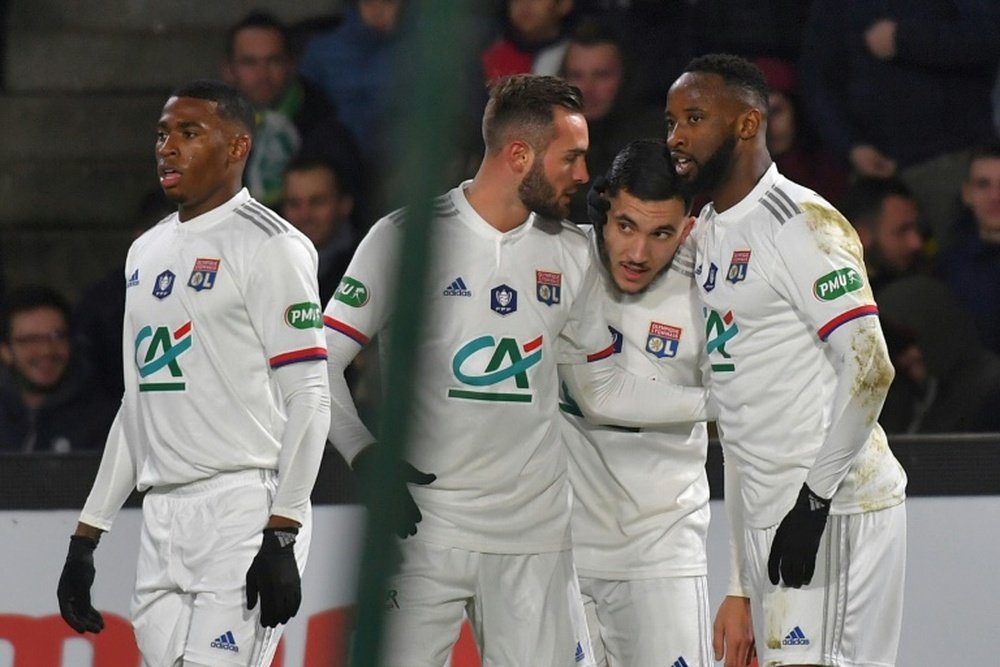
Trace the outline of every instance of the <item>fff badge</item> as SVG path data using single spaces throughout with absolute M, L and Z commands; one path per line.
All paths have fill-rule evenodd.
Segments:
M 171 294 L 175 279 L 175 274 L 169 270 L 164 270 L 155 279 L 152 293 L 154 297 L 162 300 Z
M 716 279 L 718 267 L 714 263 L 710 263 L 705 282 L 703 284 L 703 289 L 707 292 L 712 291 L 716 285 Z
M 560 303 L 561 297 L 561 273 L 536 270 L 536 293 L 539 301 L 549 306 Z
M 746 279 L 748 266 L 751 254 L 751 250 L 741 250 L 733 252 L 730 265 L 727 272 L 726 280 L 734 284 Z
M 614 353 L 621 353 L 623 345 L 623 335 L 620 331 L 609 325 L 608 328 L 611 334 L 612 338 L 612 344 Z
M 188 282 L 188 286 L 198 291 L 209 289 L 213 287 L 220 264 L 220 259 L 214 259 L 198 258 L 196 261 Z
M 517 291 L 506 284 L 502 284 L 493 288 L 490 293 L 491 305 L 490 303 L 491 310 L 502 316 L 505 316 L 517 310 Z
M 682 330 L 681 328 L 659 323 L 654 321 L 650 323 L 646 346 L 646 351 L 658 358 L 675 357 L 677 353 Z

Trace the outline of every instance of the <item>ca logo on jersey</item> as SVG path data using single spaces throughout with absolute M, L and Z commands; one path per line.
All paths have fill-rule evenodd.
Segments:
M 739 328 L 735 321 L 731 310 L 722 314 L 704 307 L 703 312 L 706 318 L 706 351 L 712 361 L 711 366 L 712 371 L 719 372 L 730 372 L 735 371 L 735 364 L 730 361 L 731 356 L 726 349 L 726 344 L 739 333 Z
M 448 391 L 448 397 L 456 399 L 529 403 L 533 401 L 528 375 L 528 370 L 542 359 L 542 335 L 522 345 L 511 337 L 503 337 L 498 340 L 487 334 L 465 343 L 455 354 L 452 361 L 452 368 L 455 378 L 463 384 L 464 388 L 453 388 Z M 478 389 L 497 386 L 497 392 Z M 481 366 L 482 372 L 476 372 Z
M 166 326 L 153 327 L 148 325 L 141 329 L 135 338 L 135 360 L 140 379 L 139 392 L 160 391 L 184 391 L 186 386 L 178 358 L 192 347 L 192 325 L 189 321 L 180 327 L 172 331 Z M 156 381 L 144 381 L 152 377 Z

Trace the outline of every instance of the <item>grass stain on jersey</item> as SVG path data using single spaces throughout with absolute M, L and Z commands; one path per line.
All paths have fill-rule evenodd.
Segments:
M 851 395 L 857 397 L 861 402 L 863 407 L 869 410 L 865 424 L 872 425 L 876 421 L 884 398 L 892 381 L 894 372 L 891 363 L 887 358 L 881 338 L 876 330 L 867 329 L 857 332 L 851 344 L 852 351 L 855 356 L 855 361 L 861 371 L 853 380 Z
M 843 247 L 858 263 L 859 267 L 864 267 L 863 248 L 855 230 L 847 219 L 837 210 L 811 202 L 806 202 L 799 204 L 805 213 L 808 226 L 816 238 L 817 244 L 821 251 L 828 255 L 832 252 L 835 246 Z

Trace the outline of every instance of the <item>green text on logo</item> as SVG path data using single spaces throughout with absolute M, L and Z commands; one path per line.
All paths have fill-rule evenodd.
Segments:
M 322 312 L 318 304 L 309 302 L 304 302 L 291 305 L 285 310 L 285 320 L 288 325 L 298 329 L 322 328 Z
M 160 391 L 183 391 L 186 387 L 178 360 L 183 353 L 190 349 L 192 344 L 191 323 L 188 322 L 173 331 L 164 326 L 154 328 L 148 325 L 142 328 L 138 333 L 135 340 L 135 359 L 140 378 L 139 392 Z M 169 372 L 170 381 L 161 381 L 151 382 L 146 379 L 159 373 L 165 369 Z
M 456 378 L 466 386 L 479 387 L 489 387 L 513 379 L 516 388 L 529 391 L 499 392 L 462 389 L 449 389 L 448 397 L 460 399 L 530 403 L 532 399 L 527 371 L 542 359 L 541 337 L 520 346 L 514 338 L 504 337 L 496 340 L 491 336 L 485 335 L 468 342 L 460 348 L 453 358 L 452 369 Z M 467 360 L 475 354 L 490 348 L 494 349 L 482 374 L 472 374 L 463 369 Z
M 352 307 L 360 307 L 365 305 L 369 299 L 369 290 L 364 284 L 357 280 L 348 276 L 344 276 L 334 296 L 335 299 L 344 303 Z
M 847 267 L 833 271 L 819 278 L 814 284 L 814 295 L 822 301 L 831 301 L 851 292 L 857 291 L 863 287 L 863 281 L 858 271 L 853 268 Z

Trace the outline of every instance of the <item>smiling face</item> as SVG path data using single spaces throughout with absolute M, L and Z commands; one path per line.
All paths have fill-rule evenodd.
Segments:
M 245 162 L 250 146 L 250 137 L 234 122 L 225 120 L 218 115 L 216 102 L 199 98 L 183 97 L 171 97 L 166 103 L 159 121 L 155 146 L 160 184 L 167 197 L 178 204 L 180 219 L 185 221 L 219 206 L 238 192 Z
M 0 355 L 23 387 L 32 392 L 45 393 L 55 390 L 64 377 L 70 360 L 71 352 L 69 328 L 63 313 L 55 307 L 44 306 L 20 312 L 12 317 L 9 326 L 9 339 L 0 346 Z
M 257 108 L 268 108 L 275 104 L 284 92 L 294 69 L 294 63 L 286 51 L 284 38 L 279 30 L 270 28 L 253 26 L 242 29 L 234 34 L 231 46 L 232 54 L 226 65 L 225 71 L 227 80 L 243 93 Z
M 527 209 L 544 217 L 558 219 L 565 218 L 569 213 L 572 196 L 581 185 L 589 180 L 584 158 L 589 144 L 587 125 L 583 115 L 555 106 L 553 113 L 553 138 L 543 150 L 534 153 L 533 163 L 521 182 L 518 190 L 522 203 Z
M 694 221 L 687 213 L 684 201 L 679 197 L 665 200 L 643 201 L 623 189 L 609 199 L 610 207 L 602 232 L 605 258 L 609 272 L 618 289 L 626 293 L 637 293 L 645 290 L 660 273 L 669 266 L 678 248 L 688 236 Z

